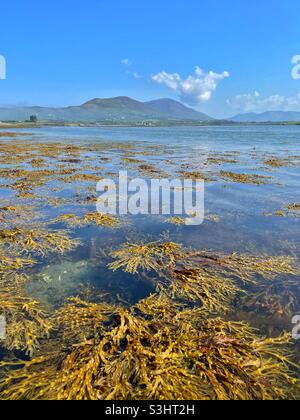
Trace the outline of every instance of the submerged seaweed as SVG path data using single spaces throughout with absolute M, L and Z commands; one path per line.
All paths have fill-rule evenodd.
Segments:
M 289 322 L 295 314 L 299 312 L 300 308 L 300 288 L 299 277 L 288 279 L 284 277 L 280 277 L 273 279 L 265 279 L 257 284 L 244 301 L 244 304 L 246 308 L 258 313 L 279 318 L 279 319 L 284 318 Z
M 242 292 L 241 287 L 242 283 L 255 283 L 256 276 L 261 276 L 267 282 L 275 278 L 279 274 L 298 274 L 298 269 L 292 266 L 295 262 L 292 258 L 278 257 L 259 258 L 247 255 L 232 254 L 227 256 L 206 251 L 200 252 L 182 249 L 179 244 L 169 243 L 152 243 L 142 245 L 128 244 L 121 250 L 112 252 L 112 256 L 116 260 L 108 265 L 113 270 L 121 269 L 134 274 L 138 273 L 153 284 L 156 288 L 161 289 L 174 300 L 178 299 L 185 303 L 192 302 L 202 308 L 211 312 L 218 313 L 232 310 L 232 304 L 235 297 Z

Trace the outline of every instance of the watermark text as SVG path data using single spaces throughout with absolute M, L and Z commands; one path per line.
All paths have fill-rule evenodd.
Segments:
M 300 78 L 300 55 L 295 55 L 292 59 L 292 64 L 294 64 L 294 67 L 292 69 L 292 78 L 295 80 L 299 80 Z
M 4 316 L 0 316 L 0 340 L 5 340 L 6 338 L 6 320 Z
M 0 80 L 5 80 L 6 78 L 6 60 L 4 56 L 2 55 L 0 55 Z
M 300 340 L 300 315 L 295 315 L 292 320 L 292 324 L 296 326 L 292 329 L 292 336 L 294 340 Z
M 118 180 L 106 179 L 99 181 L 97 185 L 97 191 L 102 195 L 98 198 L 97 205 L 97 211 L 102 214 L 121 215 L 163 215 L 186 216 L 185 225 L 199 225 L 203 223 L 204 219 L 204 181 L 199 179 L 198 180 L 186 179 L 182 180 L 178 179 L 169 180 L 169 179 L 147 179 L 136 178 L 129 181 L 127 171 L 120 171 Z

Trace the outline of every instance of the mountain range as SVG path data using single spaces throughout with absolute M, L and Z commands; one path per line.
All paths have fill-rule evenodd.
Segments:
M 258 123 L 269 122 L 296 122 L 300 121 L 300 112 L 286 111 L 270 111 L 259 114 L 257 113 L 239 114 L 229 119 L 230 121 L 243 123 L 246 122 L 254 122 Z
M 214 120 L 211 117 L 186 106 L 172 99 L 160 99 L 148 102 L 141 102 L 128 97 L 119 97 L 103 99 L 97 98 L 89 101 L 79 106 L 72 106 L 60 108 L 40 107 L 36 106 L 24 107 L 0 107 L 0 121 L 7 121 L 11 120 L 20 121 L 28 120 L 32 114 L 37 116 L 38 120 L 74 122 L 112 122 L 116 123 L 121 122 L 162 121 L 168 121 L 172 120 L 208 122 Z
M 120 124 L 124 123 L 159 122 L 165 123 L 177 121 L 199 123 L 201 122 L 221 124 L 222 122 L 196 110 L 188 107 L 181 103 L 175 100 L 166 98 L 145 102 L 138 101 L 126 96 L 121 96 L 112 98 L 97 98 L 84 103 L 82 105 L 57 108 L 51 107 L 30 106 L 0 107 L 0 122 L 13 121 L 25 121 L 30 119 L 30 116 L 37 116 L 39 121 L 59 122 L 104 123 Z M 240 114 L 226 120 L 229 122 L 242 123 L 254 122 L 252 123 L 300 122 L 300 112 L 269 111 L 260 114 L 256 113 Z

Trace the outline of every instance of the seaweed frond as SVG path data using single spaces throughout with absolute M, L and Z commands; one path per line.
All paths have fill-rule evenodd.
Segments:
M 97 212 L 90 212 L 92 213 L 87 213 L 83 218 L 83 223 L 88 224 L 92 223 L 98 225 L 96 226 L 111 227 L 115 227 L 119 225 L 120 221 L 115 217 L 109 214 L 104 214 Z
M 183 299 L 200 305 L 212 311 L 224 311 L 228 310 L 233 299 L 241 290 L 238 283 L 255 283 L 255 277 L 260 276 L 266 279 L 274 278 L 279 274 L 289 274 L 294 275 L 298 273 L 299 269 L 295 267 L 295 262 L 293 258 L 279 257 L 258 257 L 247 255 L 240 255 L 236 253 L 226 255 L 209 251 L 195 251 L 183 249 L 180 245 L 173 243 L 161 243 L 155 242 L 147 244 L 127 244 L 121 249 L 110 254 L 116 260 L 109 264 L 109 268 L 115 271 L 121 269 L 126 272 L 134 274 L 138 273 L 157 287 L 163 287 L 167 293 L 174 299 Z
M 33 265 L 34 261 L 30 258 L 21 258 L 17 256 L 8 256 L 4 253 L 2 249 L 0 249 L 0 276 L 6 276 L 6 277 L 19 270 L 23 268 L 29 267 Z
M 186 222 L 184 218 L 180 217 L 173 217 L 165 219 L 165 223 L 177 225 L 178 226 L 186 224 L 184 223 Z
M 39 228 L 35 229 L 17 227 L 13 229 L 4 229 L 0 230 L 0 242 L 2 245 L 6 245 L 10 248 L 18 251 L 22 253 L 35 253 L 44 256 L 50 253 L 58 252 L 62 254 L 66 251 L 71 250 L 77 245 L 76 241 L 70 239 L 65 232 L 51 231 L 44 230 Z
M 204 308 L 212 312 L 223 312 L 229 309 L 232 301 L 237 293 L 242 291 L 231 280 L 209 273 L 203 272 L 203 270 L 194 268 L 195 269 L 188 269 L 174 270 L 171 275 L 171 279 L 169 282 L 169 287 L 165 293 L 170 293 L 173 298 L 185 300 L 199 304 Z
M 154 242 L 142 245 L 126 243 L 122 249 L 112 252 L 111 256 L 116 260 L 109 264 L 109 268 L 114 271 L 115 271 L 121 268 L 126 272 L 133 274 L 135 274 L 141 271 L 160 271 L 162 267 L 166 268 L 174 263 L 176 257 L 181 251 L 181 246 L 171 242 L 161 244 L 157 242 Z
M 107 303 L 92 303 L 85 301 L 78 297 L 69 298 L 67 304 L 58 310 L 55 314 L 52 320 L 54 327 L 62 337 L 63 341 L 72 345 L 85 341 L 92 338 L 95 339 L 99 338 L 104 331 L 104 324 L 114 312 L 115 308 Z
M 72 214 L 64 214 L 62 215 L 61 215 L 54 220 L 54 223 L 65 223 L 70 227 L 75 227 L 82 226 L 82 221 L 79 216 Z
M 3 344 L 8 350 L 18 350 L 25 351 L 28 355 L 32 356 L 34 352 L 38 347 L 41 339 L 49 336 L 52 325 L 43 309 L 39 303 L 26 295 L 23 289 L 28 279 L 26 276 L 15 273 L 14 277 L 8 276 L 2 276 L 0 280 L 0 314 L 5 317 L 6 323 L 6 337 Z
M 115 217 L 109 214 L 104 214 L 97 212 L 91 212 L 87 213 L 82 217 L 72 214 L 65 214 L 58 217 L 54 222 L 62 222 L 66 223 L 70 227 L 81 227 L 92 224 L 103 227 L 107 227 L 114 228 L 120 226 L 120 220 Z
M 49 334 L 53 324 L 49 322 L 45 313 L 40 307 L 40 303 L 29 298 L 16 295 L 11 298 L 7 295 L 7 300 L 4 305 L 2 300 L 0 306 L 1 310 L 1 314 L 5 317 L 7 326 L 6 331 L 6 338 L 3 343 L 8 350 L 16 350 L 25 351 L 29 356 L 33 355 L 35 350 L 39 347 L 40 340 L 44 338 L 49 338 Z M 0 289 L 0 292 L 3 296 L 3 290 Z
M 236 183 L 251 184 L 260 185 L 264 185 L 268 183 L 272 178 L 268 176 L 261 175 L 255 174 L 246 174 L 236 173 L 228 171 L 221 171 L 220 174 L 221 178 Z
M 243 302 L 244 306 L 248 309 L 264 315 L 275 317 L 281 319 L 286 318 L 290 323 L 290 320 L 295 314 L 299 312 L 300 306 L 300 286 L 298 277 L 292 278 L 278 277 L 274 279 L 264 279 L 256 284 L 247 298 Z

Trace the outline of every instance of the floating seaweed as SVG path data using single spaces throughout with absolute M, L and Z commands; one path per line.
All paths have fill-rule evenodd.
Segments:
M 265 213 L 266 216 L 271 216 L 284 217 L 291 216 L 296 217 L 300 217 L 300 203 L 295 203 L 285 206 L 287 207 L 283 210 L 280 210 L 276 211 L 273 213 Z
M 137 274 L 140 270 L 145 271 L 160 271 L 162 267 L 166 268 L 174 263 L 177 255 L 181 253 L 181 246 L 171 242 L 162 244 L 155 242 L 151 243 L 139 245 L 140 244 L 125 244 L 121 250 L 115 251 L 112 253 L 112 257 L 117 260 L 109 264 L 109 268 L 115 271 L 121 268 L 126 272 L 133 274 Z
M 183 268 L 181 269 L 175 269 L 171 272 L 167 282 L 162 282 L 162 284 L 166 286 L 166 292 L 174 299 L 179 299 L 188 302 L 195 302 L 203 308 L 212 312 L 222 312 L 229 311 L 234 298 L 241 290 L 230 280 L 211 273 L 207 273 L 201 269 L 194 268 L 188 269 Z
M 268 183 L 272 178 L 268 176 L 253 174 L 244 174 L 236 173 L 228 171 L 221 171 L 220 174 L 221 178 L 226 180 L 229 181 L 237 183 L 247 184 L 264 185 Z
M 54 208 L 58 208 L 67 204 L 68 204 L 68 200 L 64 198 L 58 197 L 45 197 L 46 199 L 47 205 L 52 207 Z
M 0 131 L 0 137 L 11 137 L 24 136 L 33 135 L 31 134 L 24 133 L 18 132 L 8 132 Z
M 215 181 L 215 177 L 213 173 L 208 172 L 192 171 L 184 170 L 179 172 L 183 179 L 202 180 L 206 182 L 211 182 Z
M 170 218 L 166 218 L 164 222 L 169 224 L 173 224 L 178 226 L 183 225 L 187 222 L 186 221 L 184 218 L 180 217 L 172 217 Z
M 66 223 L 69 227 L 73 227 L 82 226 L 83 223 L 80 217 L 76 215 L 72 214 L 65 214 L 61 215 L 54 220 L 54 223 Z
M 75 173 L 77 174 L 70 175 L 66 177 L 59 178 L 59 180 L 66 183 L 83 182 L 90 182 L 92 181 L 97 182 L 102 178 L 97 175 L 93 174 L 81 173 Z
M 152 176 L 161 177 L 167 177 L 167 175 L 164 171 L 157 169 L 154 165 L 146 164 L 141 164 L 137 168 L 142 175 L 149 176 L 154 177 Z
M 50 253 L 57 252 L 62 254 L 66 251 L 72 250 L 77 245 L 77 241 L 70 239 L 64 231 L 49 231 L 37 228 L 35 229 L 17 227 L 12 229 L 0 229 L 0 244 L 3 246 L 8 246 L 10 249 L 19 251 L 21 253 L 27 253 L 25 254 L 34 253 L 44 256 Z
M 235 159 L 224 156 L 220 156 L 214 155 L 216 156 L 210 157 L 207 160 L 207 164 L 212 165 L 223 165 L 224 163 L 227 164 L 236 164 L 239 162 Z
M 29 161 L 29 165 L 30 164 L 32 168 L 40 168 L 46 166 L 46 162 L 47 163 L 45 159 L 39 158 L 35 158 L 37 159 L 32 159 Z
M 264 165 L 275 168 L 290 167 L 296 167 L 299 165 L 300 157 L 296 155 L 286 155 L 286 152 L 284 157 L 280 156 L 276 156 L 272 155 L 267 157 L 264 161 Z
M 264 161 L 265 165 L 273 167 L 278 168 L 285 166 L 286 166 L 286 162 L 283 160 L 276 157 L 274 157 L 269 159 L 268 159 Z
M 148 244 L 125 244 L 123 248 L 112 253 L 112 257 L 117 260 L 108 265 L 113 271 L 121 268 L 125 271 L 133 274 L 142 271 L 148 271 L 153 270 L 160 273 L 162 268 L 165 270 L 173 265 L 182 266 L 186 268 L 202 268 L 204 271 L 211 270 L 215 273 L 224 274 L 230 274 L 238 277 L 244 281 L 250 281 L 254 275 L 260 275 L 269 278 L 278 274 L 296 274 L 300 271 L 294 267 L 296 261 L 291 257 L 257 257 L 249 255 L 240 255 L 236 252 L 229 255 L 214 253 L 210 251 L 203 251 L 183 250 L 180 245 L 172 242 L 166 243 L 153 242 Z
M 38 214 L 34 211 L 32 206 L 19 205 L 13 204 L 15 205 L 9 204 L 0 205 L 0 223 L 2 226 L 6 225 L 15 224 L 21 220 L 23 222 L 27 222 L 31 219 L 39 217 L 38 216 Z
M 289 205 L 288 204 L 287 208 L 289 211 L 294 212 L 300 212 L 300 203 L 294 203 Z
M 73 214 L 65 214 L 58 217 L 54 222 L 62 222 L 66 223 L 70 227 L 81 227 L 86 225 L 93 224 L 103 227 L 108 227 L 112 228 L 120 225 L 120 220 L 115 217 L 111 215 L 107 214 L 103 214 L 98 212 L 90 212 L 81 217 Z
M 109 214 L 104 214 L 97 212 L 92 212 L 84 215 L 83 220 L 84 223 L 87 224 L 93 223 L 97 225 L 97 226 L 114 227 L 119 226 L 120 222 L 117 218 Z
M 9 256 L 5 254 L 4 250 L 0 248 L 0 276 L 5 275 L 11 275 L 12 273 L 24 268 L 32 266 L 35 262 L 30 258 L 20 258 L 19 256 L 11 255 Z
M 143 161 L 142 160 L 130 157 L 123 157 L 121 160 L 123 164 L 129 165 L 142 164 L 143 164 Z

